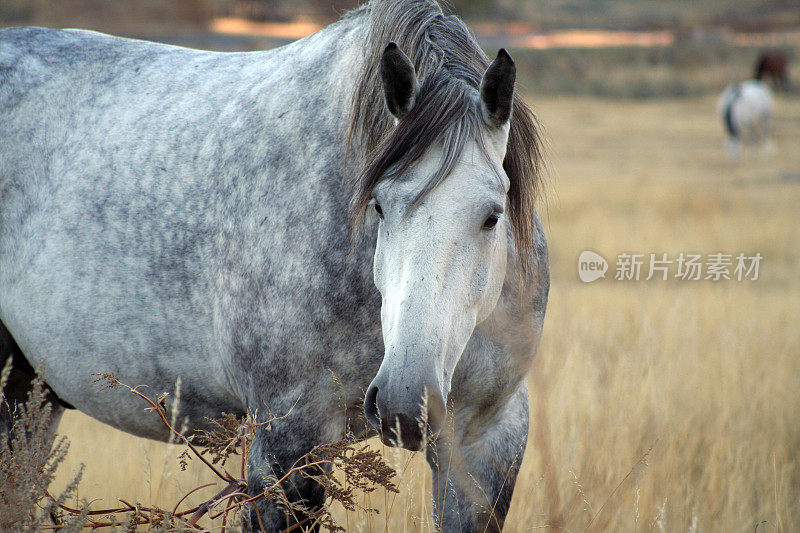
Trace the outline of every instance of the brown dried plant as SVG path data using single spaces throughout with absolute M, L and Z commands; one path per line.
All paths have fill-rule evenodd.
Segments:
M 79 531 L 83 528 L 134 531 L 141 527 L 158 532 L 189 531 L 207 531 L 199 522 L 205 517 L 222 520 L 221 531 L 240 526 L 245 515 L 260 502 L 272 501 L 291 516 L 306 516 L 285 531 L 302 531 L 321 525 L 332 531 L 343 531 L 330 514 L 330 503 L 337 502 L 349 510 L 362 509 L 357 502 L 357 493 L 369 493 L 381 487 L 392 492 L 398 491 L 394 481 L 395 471 L 384 462 L 380 454 L 364 445 L 358 446 L 344 440 L 318 446 L 297 461 L 281 477 L 273 476 L 261 494 L 249 495 L 247 490 L 246 467 L 251 443 L 257 431 L 268 431 L 278 416 L 257 417 L 253 414 L 241 418 L 225 413 L 218 419 L 209 421 L 209 429 L 188 437 L 175 428 L 175 416 L 168 417 L 166 392 L 153 399 L 142 392 L 143 386 L 132 387 L 121 382 L 114 373 L 95 374 L 99 390 L 124 388 L 147 403 L 146 412 L 155 414 L 169 431 L 173 440 L 186 446 L 177 459 L 184 470 L 190 460 L 198 460 L 218 477 L 223 486 L 215 496 L 202 504 L 185 509 L 180 508 L 193 493 L 215 484 L 202 485 L 189 491 L 169 510 L 120 500 L 121 505 L 115 508 L 90 510 L 87 502 L 76 508 L 65 505 L 65 501 L 76 492 L 81 472 L 59 497 L 54 497 L 46 491 L 56 469 L 66 456 L 67 442 L 63 436 L 51 450 L 52 439 L 49 432 L 50 409 L 42 380 L 38 377 L 28 402 L 20 410 L 11 445 L 0 448 L 0 474 L 13 483 L 0 488 L 0 529 Z M 290 501 L 283 488 L 290 478 L 297 475 L 316 480 L 327 490 L 328 502 L 320 509 L 307 509 L 303 502 Z M 242 455 L 238 478 L 223 468 L 227 459 L 237 453 Z M 254 526 L 265 528 L 260 522 Z
M 379 451 L 370 449 L 367 445 L 356 446 L 344 440 L 316 446 L 305 458 L 307 464 L 319 463 L 337 469 L 342 474 L 342 479 L 326 473 L 321 475 L 307 474 L 324 487 L 328 497 L 339 503 L 348 511 L 363 510 L 377 513 L 377 509 L 365 509 L 357 503 L 356 495 L 370 493 L 381 487 L 394 494 L 399 492 L 394 480 L 396 473 L 394 469 L 384 462 Z
M 56 440 L 52 427 L 52 407 L 47 398 L 48 392 L 41 377 L 42 367 L 38 370 L 25 403 L 10 402 L 4 393 L 11 371 L 12 362 L 9 357 L 0 374 L 0 406 L 12 420 L 8 434 L 0 433 L 0 515 L 0 531 L 37 531 L 45 527 L 48 520 L 58 521 L 63 531 L 79 531 L 88 508 L 85 504 L 65 519 L 60 516 L 59 506 L 75 494 L 82 475 L 82 467 L 75 475 L 64 491 L 57 497 L 50 496 L 46 491 L 58 467 L 64 461 L 70 445 L 64 436 Z

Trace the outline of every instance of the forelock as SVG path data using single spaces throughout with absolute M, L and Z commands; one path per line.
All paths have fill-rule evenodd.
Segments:
M 487 126 L 482 120 L 477 97 L 481 79 L 490 62 L 464 25 L 456 16 L 445 16 L 436 0 L 372 0 L 361 12 L 369 18 L 369 28 L 364 44 L 364 60 L 353 97 L 348 135 L 348 156 L 356 150 L 360 160 L 353 175 L 350 215 L 354 228 L 362 221 L 376 184 L 385 179 L 398 179 L 433 146 L 442 146 L 442 157 L 437 171 L 431 175 L 417 197 L 417 201 L 440 183 L 454 168 L 468 142 L 475 141 L 483 152 L 487 154 L 485 139 Z M 534 201 L 539 185 L 542 162 L 538 126 L 535 116 L 519 97 L 515 95 L 506 154 L 503 165 L 511 185 L 508 194 L 509 214 L 514 232 L 521 273 L 528 274 L 533 268 L 535 225 Z M 388 42 L 396 42 L 413 62 L 421 84 L 412 109 L 395 125 L 385 107 L 378 69 L 380 55 Z

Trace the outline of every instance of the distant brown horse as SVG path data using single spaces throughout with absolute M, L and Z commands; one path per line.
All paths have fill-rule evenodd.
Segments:
M 787 54 L 782 51 L 763 51 L 759 56 L 757 61 L 754 78 L 765 83 L 767 78 L 771 79 L 773 85 L 775 89 L 789 90 L 788 67 L 789 59 Z

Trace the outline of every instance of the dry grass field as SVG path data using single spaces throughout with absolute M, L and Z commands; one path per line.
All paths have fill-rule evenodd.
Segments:
M 776 149 L 768 159 L 751 149 L 739 164 L 728 162 L 713 98 L 637 102 L 618 100 L 532 98 L 550 139 L 551 176 L 543 216 L 550 245 L 553 280 L 544 336 L 531 378 L 533 429 L 505 530 L 513 532 L 540 529 L 555 523 L 567 531 L 793 531 L 800 527 L 800 223 L 800 101 L 795 94 L 776 101 Z M 60 431 L 71 439 L 72 449 L 56 486 L 82 463 L 87 466 L 79 497 L 97 501 L 94 506 L 114 506 L 116 497 L 170 507 L 185 490 L 214 479 L 198 468 L 182 473 L 177 465 L 178 448 L 130 437 L 73 412 L 66 414 Z M 669 253 L 760 252 L 763 257 L 758 281 L 614 281 L 613 262 L 622 252 Z M 349 531 L 431 531 L 427 467 L 418 455 L 386 449 L 386 458 L 402 472 L 400 496 L 376 492 L 364 503 L 383 509 L 380 515 L 335 513 Z M 577 257 L 586 248 L 603 254 L 612 265 L 605 279 L 584 285 L 577 277 Z M 207 489 L 195 501 L 219 489 Z

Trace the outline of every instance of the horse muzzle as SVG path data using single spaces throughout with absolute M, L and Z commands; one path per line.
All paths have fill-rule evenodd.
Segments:
M 368 388 L 364 403 L 364 407 L 366 418 L 378 433 L 383 443 L 390 446 L 398 446 L 413 451 L 423 450 L 428 437 L 437 435 L 442 428 L 446 414 L 445 400 L 438 384 L 433 380 L 417 382 L 387 379 L 380 371 Z

